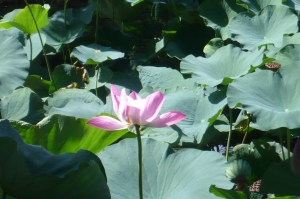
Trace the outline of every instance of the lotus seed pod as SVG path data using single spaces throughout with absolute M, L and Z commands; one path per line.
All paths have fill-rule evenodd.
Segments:
M 244 160 L 240 159 L 239 159 L 231 162 L 226 169 L 225 174 L 227 178 L 234 182 L 235 182 L 242 177 L 244 177 L 244 179 L 247 179 L 251 172 L 251 168 L 248 162 Z
M 300 138 L 298 138 L 293 151 L 293 155 L 291 161 L 291 169 L 294 174 L 298 176 L 300 176 Z

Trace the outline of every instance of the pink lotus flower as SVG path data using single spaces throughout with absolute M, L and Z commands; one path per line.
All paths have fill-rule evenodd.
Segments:
M 298 138 L 293 151 L 293 155 L 291 161 L 291 169 L 294 174 L 298 176 L 300 176 L 300 138 Z
M 127 96 L 125 89 L 122 89 L 121 93 L 115 86 L 111 86 L 111 95 L 113 103 L 113 109 L 119 120 L 113 118 L 108 116 L 99 116 L 92 119 L 88 121 L 88 124 L 106 130 L 118 130 L 127 128 L 134 133 L 134 125 L 146 126 L 153 127 L 164 127 L 172 125 L 184 119 L 185 115 L 182 113 L 177 111 L 173 111 L 167 112 L 157 117 L 160 110 L 164 101 L 165 97 L 161 92 L 156 92 L 151 94 L 144 99 L 140 98 L 136 92 L 132 92 Z

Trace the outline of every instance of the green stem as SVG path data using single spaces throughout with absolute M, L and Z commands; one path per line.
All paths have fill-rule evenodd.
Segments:
M 248 115 L 247 127 L 246 128 L 246 132 L 243 138 L 242 143 L 243 145 L 248 134 L 249 130 L 250 121 L 250 117 Z
M 53 81 L 51 73 L 50 66 L 46 53 L 43 43 L 42 37 L 35 19 L 31 9 L 27 1 L 28 0 L 24 0 L 25 3 L 29 10 L 34 22 L 36 28 L 39 36 L 42 47 L 43 52 L 45 59 L 47 67 L 50 80 L 52 83 L 55 89 L 56 91 L 57 89 L 57 88 L 54 82 Z
M 33 49 L 32 43 L 31 36 L 32 35 L 28 34 L 28 38 L 30 42 L 30 61 L 32 61 L 32 51 L 33 53 L 32 47 Z
M 283 160 L 285 160 L 285 156 L 283 146 L 283 142 L 281 134 L 280 133 L 279 139 L 280 137 L 280 142 L 282 150 Z
M 290 138 L 291 136 L 290 131 L 287 127 L 287 142 L 288 154 L 288 158 L 290 158 Z
M 143 199 L 143 193 L 142 176 L 142 145 L 141 136 L 139 128 L 139 125 L 135 125 L 136 135 L 137 133 L 138 149 L 138 163 L 139 167 L 138 165 L 139 171 L 139 193 L 140 199 Z
M 232 131 L 232 109 L 229 109 L 230 117 L 230 127 L 228 137 L 226 151 L 226 159 L 228 162 L 228 156 L 229 152 L 230 142 Z
M 67 47 L 69 55 L 70 62 L 72 65 L 73 61 L 71 55 L 70 46 L 71 45 L 67 44 Z
M 99 7 L 98 9 L 99 4 L 99 0 L 97 0 L 97 5 L 96 9 L 97 7 L 96 12 L 96 23 L 95 38 L 95 42 L 97 45 L 98 31 L 98 27 L 99 21 L 98 23 L 99 19 Z
M 97 90 L 97 86 L 99 74 L 100 68 L 98 63 L 95 68 L 96 71 L 97 69 L 96 78 L 96 84 L 95 93 L 98 98 Z
M 67 4 L 68 0 L 65 0 L 64 3 L 64 25 L 66 28 L 66 17 L 67 19 L 66 12 Z

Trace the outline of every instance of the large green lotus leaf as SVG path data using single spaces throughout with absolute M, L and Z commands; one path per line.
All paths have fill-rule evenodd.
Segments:
M 263 50 L 257 50 L 251 53 L 249 52 L 242 51 L 242 49 L 235 47 L 230 44 L 220 48 L 209 58 L 197 57 L 197 58 L 192 55 L 187 56 L 182 60 L 180 65 L 182 73 L 192 74 L 192 78 L 199 84 L 205 84 L 213 87 L 219 84 L 227 85 L 234 79 L 238 78 L 243 75 L 247 74 L 251 67 L 252 66 L 256 66 L 262 63 L 263 57 Z
M 29 36 L 26 42 L 26 46 L 24 48 L 25 52 L 26 51 L 28 59 L 31 60 L 32 60 L 39 55 L 39 54 L 42 50 L 42 47 L 39 35 L 36 33 Z M 42 39 L 44 45 L 46 42 L 46 36 L 44 34 L 40 34 Z
M 184 80 L 183 76 L 176 70 L 164 67 L 141 66 L 140 65 L 139 67 L 138 65 L 137 70 L 139 73 L 139 77 L 142 84 L 143 88 L 147 87 L 156 88 L 162 88 L 166 89 L 174 87 L 180 85 Z
M 7 120 L 0 121 L 0 160 L 1 158 L 0 181 L 1 187 L 5 193 L 17 198 L 32 199 L 37 199 L 42 197 L 46 199 L 59 198 L 110 198 L 109 190 L 106 183 L 105 174 L 100 159 L 89 151 L 81 150 L 76 153 L 66 153 L 59 155 L 53 155 L 41 147 L 29 145 L 24 143 L 16 130 L 12 128 Z
M 124 53 L 120 52 L 109 47 L 105 47 L 97 44 L 91 44 L 87 46 L 85 46 L 81 45 L 75 48 L 71 54 L 71 56 L 78 58 L 79 60 L 85 64 L 90 64 L 95 65 L 103 62 L 108 60 L 112 60 L 124 57 Z
M 277 62 L 284 66 L 285 65 L 289 65 L 293 63 L 295 61 L 300 61 L 300 44 L 290 44 L 288 45 L 287 45 L 278 52 L 275 57 L 276 61 Z
M 218 0 L 207 0 L 203 2 L 202 3 L 199 8 L 199 13 L 201 17 L 205 20 L 207 26 L 211 27 L 216 30 L 220 31 L 223 40 L 225 40 L 230 37 L 230 34 L 228 29 L 228 25 L 231 21 L 237 14 L 246 10 L 242 7 L 237 5 L 235 0 L 226 0 L 222 1 Z M 214 14 L 217 13 L 219 14 Z
M 85 27 L 84 23 L 72 17 L 72 10 L 68 10 L 66 20 L 66 24 L 65 26 L 64 19 L 65 19 L 63 11 L 59 11 L 53 14 L 49 19 L 50 22 L 49 25 L 41 29 L 41 33 L 45 35 L 47 39 L 46 44 L 47 44 L 52 47 L 58 52 L 60 51 L 62 45 L 64 44 L 68 44 L 74 41 L 74 40 L 82 35 L 85 29 Z
M 23 48 L 21 43 L 13 37 L 10 37 L 5 34 L 4 32 L 0 32 L 0 69 L 0 97 L 2 97 L 9 94 L 16 88 L 23 85 L 28 74 L 29 66 L 29 62 L 26 54 Z
M 231 39 L 235 40 L 242 44 L 243 48 L 247 49 L 251 51 L 258 48 L 259 46 L 267 44 L 273 44 L 276 46 L 282 46 L 283 42 L 283 38 L 284 34 L 296 33 L 298 30 L 297 22 L 298 24 L 298 18 L 289 8 L 285 6 L 281 6 L 269 5 L 264 8 L 258 15 L 251 17 L 246 13 L 240 13 L 233 19 L 229 25 L 229 30 L 231 33 Z
M 103 102 L 96 96 L 90 92 L 86 90 L 80 89 L 63 89 L 57 91 L 50 97 L 45 101 L 44 109 L 46 110 L 46 115 L 51 115 L 58 114 L 78 117 L 79 118 L 85 118 L 90 119 L 96 115 L 102 113 L 104 108 Z
M 41 98 L 29 88 L 21 88 L 14 91 L 9 95 L 2 98 L 1 97 L 0 106 L 1 114 L 3 119 L 18 120 L 26 121 L 27 122 L 33 124 L 35 124 L 41 120 L 44 116 L 43 102 Z
M 163 130 L 158 129 L 152 130 L 147 129 L 146 133 L 149 138 L 157 139 L 156 133 L 161 131 L 161 132 L 168 137 L 159 136 L 157 140 L 164 141 L 170 143 L 174 143 L 175 137 L 179 135 L 179 139 L 182 133 L 193 139 L 191 140 L 196 140 L 197 143 L 200 143 L 208 127 L 215 121 L 222 110 L 227 103 L 226 97 L 226 93 L 225 89 L 220 89 L 214 92 L 208 96 L 202 96 L 201 93 L 197 93 L 196 89 L 184 87 L 179 87 L 179 88 L 168 90 L 160 89 L 160 91 L 165 94 L 165 100 L 162 107 L 160 113 L 164 113 L 168 111 L 174 110 L 182 112 L 186 115 L 185 119 L 178 123 L 172 128 L 167 129 Z M 141 96 L 152 93 L 153 92 L 146 92 L 143 88 Z M 176 128 L 179 126 L 180 130 Z M 155 133 L 152 135 L 150 134 Z
M 199 100 L 196 107 L 194 107 L 195 111 L 194 113 L 193 120 L 186 119 L 181 122 L 182 123 L 178 123 L 178 128 L 182 129 L 183 133 L 187 135 L 195 138 L 197 142 L 198 143 L 202 142 L 203 137 L 206 132 L 207 128 L 214 123 L 218 116 L 222 111 L 226 104 L 227 104 L 226 95 L 225 96 L 226 90 L 222 88 L 207 96 L 206 96 Z
M 33 33 L 37 32 L 36 26 L 38 26 L 38 30 L 45 26 L 49 24 L 48 15 L 49 5 L 42 6 L 37 4 L 33 4 L 35 5 L 29 5 L 31 11 L 29 9 L 27 6 L 15 15 L 12 20 L 8 21 L 1 21 L 0 24 L 0 28 L 4 28 L 8 29 L 12 27 L 15 27 L 29 34 L 33 34 Z M 34 21 L 31 14 L 32 13 L 36 22 L 36 25 Z
M 187 198 L 191 199 L 206 198 L 218 198 L 208 192 L 211 184 L 216 184 L 216 186 L 228 189 L 232 188 L 232 183 L 225 177 L 224 173 L 226 166 L 226 162 L 223 156 L 217 152 L 203 151 L 192 149 L 183 149 L 176 152 L 167 144 L 149 139 L 142 139 L 143 167 L 142 165 L 143 175 L 143 186 L 144 198 L 153 199 L 163 199 L 167 198 L 178 199 Z M 138 151 L 136 139 L 125 139 L 114 145 L 109 146 L 96 155 L 100 157 L 105 169 L 108 179 L 108 185 L 110 189 L 112 198 L 125 199 L 139 198 L 138 189 L 138 172 L 137 157 Z
M 141 130 L 141 133 L 144 138 L 151 138 L 155 140 L 172 144 L 176 144 L 179 142 L 182 135 L 182 131 L 176 126 L 174 125 L 170 127 L 158 128 L 154 128 L 148 127 Z
M 267 49 L 265 53 L 267 57 L 275 57 L 275 54 L 279 52 L 283 47 L 289 44 L 300 44 L 300 33 L 297 33 L 292 36 L 284 36 L 283 38 L 283 42 L 282 46 L 279 46 L 277 47 L 273 45 L 267 45 Z
M 256 14 L 257 14 L 264 8 L 269 5 L 282 5 L 282 1 L 280 0 L 240 0 L 237 4 L 244 5 L 251 11 Z
M 210 39 L 214 37 L 214 31 L 210 28 L 207 27 L 203 24 L 194 24 L 192 25 L 185 25 L 180 28 L 176 33 L 172 39 L 166 44 L 164 49 L 170 57 L 176 57 L 177 59 L 181 59 L 191 54 L 198 56 L 204 55 L 203 51 L 203 47 L 210 41 Z
M 50 152 L 54 154 L 60 154 L 66 152 L 76 152 L 82 149 L 88 150 L 94 153 L 96 153 L 100 151 L 107 146 L 113 143 L 129 131 L 127 129 L 115 131 L 108 131 L 91 126 L 87 124 L 88 119 L 83 119 L 67 116 L 58 115 L 54 115 L 45 118 L 36 125 L 32 125 L 24 122 L 18 121 L 11 121 L 11 125 L 17 130 L 24 141 L 28 144 L 39 145 L 44 147 Z
M 150 89 L 152 88 L 148 87 L 140 91 L 140 95 L 143 99 L 150 94 L 158 90 L 162 92 L 165 96 L 165 100 L 161 109 L 160 114 L 170 111 L 174 110 L 179 111 L 185 114 L 186 116 L 185 120 L 192 123 L 195 119 L 195 109 L 199 96 L 196 96 L 196 92 L 194 90 L 178 88 L 165 89 L 163 88 L 157 89 L 159 88 Z M 196 141 L 194 139 L 196 132 L 189 131 L 190 129 L 187 130 L 187 133 L 183 132 L 179 126 L 180 123 L 186 124 L 188 122 L 182 121 L 176 124 L 169 127 L 161 128 L 143 128 L 141 133 L 145 137 L 151 138 L 160 141 L 166 142 L 172 144 L 176 144 L 181 141 L 181 137 L 185 134 L 190 137 L 192 142 Z M 185 127 L 187 128 L 191 126 Z
M 264 174 L 262 180 L 261 187 L 260 185 L 260 190 L 264 193 L 272 193 L 284 195 L 300 195 L 300 191 L 299 186 L 300 182 L 300 178 L 292 173 L 290 162 L 291 164 L 291 159 L 286 160 L 280 163 L 274 163 L 270 165 L 270 166 Z
M 251 114 L 254 120 L 261 130 L 268 130 L 282 127 L 286 127 L 290 129 L 299 128 L 300 108 L 300 83 L 298 75 L 300 72 L 300 62 L 294 62 L 290 65 L 282 68 L 276 73 L 269 70 L 267 71 L 260 71 L 252 73 L 239 79 L 234 80 L 229 86 L 227 92 L 228 104 L 232 109 L 239 103 L 241 103 L 243 108 Z

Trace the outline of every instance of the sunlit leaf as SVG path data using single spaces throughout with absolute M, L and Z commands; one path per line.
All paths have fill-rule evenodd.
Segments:
M 85 46 L 81 45 L 81 46 L 76 47 L 71 54 L 71 56 L 73 56 L 77 58 L 82 62 L 86 64 L 90 64 L 95 65 L 103 62 L 107 60 L 112 60 L 124 57 L 124 53 L 120 52 L 109 47 L 105 47 L 97 44 L 91 44 L 87 46 Z
M 208 58 L 198 57 L 197 58 L 192 55 L 185 57 L 181 62 L 181 72 L 184 73 L 192 74 L 192 78 L 199 84 L 204 84 L 208 85 L 212 87 L 221 84 L 227 85 L 234 79 L 238 78 L 243 75 L 247 74 L 251 67 L 261 64 L 263 56 L 263 51 L 246 52 L 239 48 L 235 47 L 232 45 L 228 45 L 218 49 L 214 54 Z
M 298 29 L 297 22 L 298 24 L 298 17 L 288 8 L 284 6 L 279 6 L 269 5 L 264 8 L 259 14 L 252 17 L 245 13 L 240 13 L 233 19 L 229 25 L 229 30 L 231 33 L 231 38 L 237 41 L 243 45 L 243 48 L 247 49 L 251 51 L 257 49 L 260 45 L 273 44 L 276 46 L 282 46 L 284 33 L 285 34 L 297 33 Z
M 19 12 L 9 21 L 1 21 L 0 23 L 0 27 L 3 27 L 7 29 L 13 27 L 15 27 L 26 33 L 31 34 L 37 32 L 36 26 L 32 17 L 31 13 L 31 11 L 38 27 L 38 29 L 40 29 L 49 24 L 48 15 L 49 6 L 43 6 L 36 4 L 32 4 L 34 5 L 29 5 L 30 9 L 27 6 Z
M 53 115 L 45 118 L 34 126 L 24 122 L 18 121 L 11 121 L 11 125 L 17 130 L 24 141 L 29 144 L 38 145 L 42 146 L 52 153 L 55 154 L 60 154 L 66 152 L 76 152 L 82 149 L 88 150 L 94 153 L 99 152 L 107 146 L 115 142 L 126 133 L 129 131 L 127 129 L 123 130 L 115 131 L 108 131 L 91 126 L 87 124 L 88 119 L 81 119 L 73 117 L 60 115 Z
M 218 198 L 208 192 L 211 184 L 216 184 L 216 186 L 228 189 L 232 188 L 232 183 L 225 177 L 224 172 L 226 166 L 226 162 L 223 156 L 217 152 L 203 151 L 192 149 L 184 149 L 176 152 L 163 142 L 158 142 L 151 139 L 142 139 L 143 151 L 143 184 L 144 196 L 150 199 L 165 198 L 179 199 L 186 198 L 192 199 L 205 198 Z M 98 154 L 104 165 L 108 180 L 108 184 L 113 198 L 122 198 L 127 199 L 138 198 L 138 174 L 137 155 L 138 151 L 136 139 L 125 139 L 114 145 L 108 147 Z

